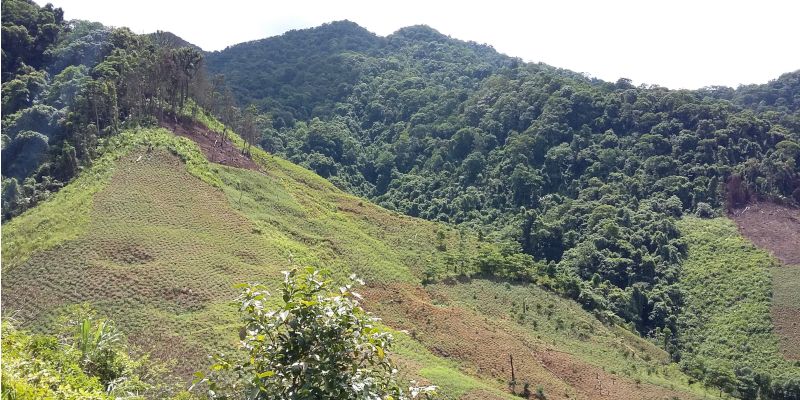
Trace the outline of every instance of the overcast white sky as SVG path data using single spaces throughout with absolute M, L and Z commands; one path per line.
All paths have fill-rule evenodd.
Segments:
M 348 19 L 380 35 L 387 35 L 404 26 L 424 23 L 455 38 L 489 44 L 502 53 L 586 73 L 610 81 L 626 76 L 636 83 L 657 84 L 671 88 L 695 88 L 711 85 L 735 85 L 767 82 L 783 73 L 800 69 L 800 2 L 769 0 L 734 1 L 714 0 L 583 0 L 517 1 L 493 0 L 480 2 L 421 0 L 368 1 L 250 0 L 205 1 L 175 0 L 50 0 L 53 4 L 64 9 L 66 18 L 88 19 L 114 26 L 128 26 L 137 34 L 161 30 L 170 31 L 206 50 L 218 50 L 240 42 L 278 35 L 288 30 L 311 27 L 335 20 Z

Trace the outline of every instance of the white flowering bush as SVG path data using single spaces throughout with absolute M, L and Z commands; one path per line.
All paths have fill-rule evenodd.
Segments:
M 247 354 L 240 361 L 231 361 L 219 355 L 208 377 L 198 373 L 196 383 L 207 383 L 209 397 L 224 399 L 331 399 L 398 400 L 432 395 L 434 387 L 413 387 L 406 390 L 396 383 L 397 370 L 387 356 L 392 340 L 391 334 L 380 329 L 376 324 L 378 320 L 364 311 L 359 304 L 360 295 L 352 291 L 353 283 L 364 283 L 351 275 L 351 283 L 331 291 L 332 282 L 325 274 L 310 268 L 300 272 L 294 270 L 287 272 L 279 294 L 281 302 L 277 309 L 266 306 L 271 295 L 263 285 L 243 285 L 240 300 L 245 326 L 240 334 L 243 348 Z

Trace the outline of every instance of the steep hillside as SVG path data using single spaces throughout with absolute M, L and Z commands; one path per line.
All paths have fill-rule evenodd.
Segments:
M 771 253 L 779 261 L 770 270 L 772 277 L 772 288 L 773 292 L 771 310 L 772 320 L 780 339 L 781 348 L 785 357 L 789 359 L 800 360 L 800 296 L 800 246 L 800 210 L 768 203 L 752 204 L 734 211 L 733 218 L 743 236 L 761 248 Z
M 396 354 L 407 376 L 422 378 L 441 386 L 445 398 L 507 398 L 510 378 L 508 355 L 514 355 L 518 393 L 527 382 L 533 392 L 539 385 L 549 398 L 690 398 L 704 394 L 701 386 L 689 386 L 687 378 L 666 362 L 667 354 L 622 328 L 603 325 L 576 305 L 534 286 L 516 286 L 491 281 L 444 278 L 445 283 L 424 286 L 425 271 L 436 269 L 443 276 L 459 276 L 451 271 L 474 263 L 479 252 L 496 246 L 443 225 L 398 215 L 342 192 L 322 178 L 277 157 L 254 151 L 252 170 L 209 163 L 196 143 L 163 130 L 128 131 L 113 138 L 98 162 L 50 200 L 4 225 L 2 299 L 3 312 L 39 332 L 49 332 L 57 316 L 71 305 L 87 302 L 118 323 L 133 344 L 170 363 L 177 376 L 186 377 L 206 363 L 205 356 L 215 350 L 230 349 L 236 341 L 236 308 L 230 303 L 235 294 L 234 283 L 258 281 L 273 285 L 281 276 L 279 271 L 297 265 L 329 267 L 337 277 L 354 272 L 369 282 L 363 291 L 369 306 L 400 338 Z M 219 135 L 214 129 L 187 122 L 182 127 L 183 134 L 190 137 Z
M 773 283 L 771 273 L 779 268 L 775 260 L 741 236 L 733 222 L 726 218 L 711 219 L 685 218 L 678 224 L 688 243 L 688 257 L 683 267 L 683 274 L 680 287 L 686 292 L 684 310 L 680 323 L 680 345 L 686 349 L 682 363 L 686 370 L 697 376 L 705 375 L 711 383 L 729 392 L 736 392 L 740 398 L 796 398 L 800 391 L 800 365 L 783 358 L 770 313 L 770 305 L 782 306 L 786 296 L 792 296 Z
M 790 99 L 797 88 L 790 73 L 771 85 L 726 93 L 723 89 L 693 91 L 631 85 L 630 81 L 603 82 L 541 64 L 525 63 L 484 46 L 452 39 L 426 26 L 407 27 L 385 37 L 372 35 L 352 23 L 341 22 L 235 46 L 208 56 L 210 71 L 224 74 L 240 99 L 258 106 L 262 148 L 315 171 L 345 191 L 368 198 L 386 208 L 424 219 L 462 224 L 463 228 L 520 243 L 520 250 L 551 271 L 552 287 L 582 304 L 588 311 L 609 312 L 634 325 L 640 333 L 659 341 L 665 329 L 678 334 L 683 292 L 677 289 L 686 247 L 675 219 L 687 214 L 712 215 L 757 199 L 771 199 L 789 204 L 800 202 L 800 140 Z M 541 282 L 540 277 L 522 273 L 511 280 Z M 684 349 L 671 344 L 676 359 Z M 765 107 L 752 107 L 763 99 Z

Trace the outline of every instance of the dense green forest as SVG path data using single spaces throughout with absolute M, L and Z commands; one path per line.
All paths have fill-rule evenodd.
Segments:
M 800 116 L 797 105 L 800 73 L 789 73 L 766 85 L 677 91 L 655 86 L 634 86 L 624 78 L 612 84 L 541 64 L 532 64 L 496 53 L 491 47 L 451 39 L 425 26 L 408 27 L 381 38 L 346 20 L 228 48 L 207 56 L 209 70 L 223 74 L 240 101 L 259 105 L 262 147 L 316 171 L 342 188 L 412 216 L 455 223 L 517 242 L 521 251 L 541 261 L 563 291 L 591 309 L 608 310 L 637 326 L 640 332 L 658 336 L 666 327 L 674 335 L 682 298 L 675 285 L 686 249 L 673 220 L 687 213 L 708 217 L 758 197 L 794 205 L 800 201 Z
M 455 40 L 425 26 L 412 26 L 382 38 L 346 20 L 231 47 L 208 54 L 166 31 L 145 36 L 87 21 L 64 21 L 62 10 L 24 0 L 2 2 L 2 215 L 4 222 L 42 202 L 95 161 L 110 138 L 126 128 L 157 125 L 183 114 L 212 113 L 247 142 L 313 170 L 342 189 L 407 215 L 458 225 L 461 235 L 474 234 L 482 241 L 499 243 L 471 260 L 451 263 L 452 270 L 426 273 L 425 284 L 464 274 L 516 283 L 535 283 L 576 301 L 606 323 L 624 323 L 662 346 L 695 377 L 706 380 L 710 372 L 685 362 L 687 349 L 682 315 L 687 293 L 681 282 L 688 246 L 676 220 L 689 214 L 708 219 L 759 198 L 793 206 L 800 204 L 800 72 L 788 73 L 764 85 L 677 90 L 648 85 L 634 86 L 628 79 L 606 82 L 569 71 L 501 55 L 489 46 Z M 773 398 L 791 398 L 796 377 L 775 375 Z M 738 376 L 724 390 L 734 393 Z

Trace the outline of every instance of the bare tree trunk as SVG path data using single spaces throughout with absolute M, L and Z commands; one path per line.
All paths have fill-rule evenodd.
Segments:
M 509 354 L 511 370 L 511 383 L 510 383 L 512 391 L 513 392 L 515 393 L 515 388 L 516 382 L 514 366 L 513 359 L 513 355 Z

